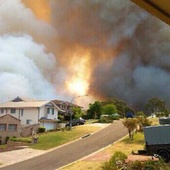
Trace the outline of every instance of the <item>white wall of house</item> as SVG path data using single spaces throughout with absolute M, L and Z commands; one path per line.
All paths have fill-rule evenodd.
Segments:
M 40 108 L 40 114 L 39 114 L 41 119 L 41 117 L 46 117 L 48 119 L 57 119 L 58 117 L 58 109 L 55 107 L 44 106 Z
M 21 114 L 20 119 L 21 119 L 21 123 L 22 125 L 31 124 L 38 124 L 39 122 L 38 112 L 38 108 L 24 108 L 23 110 L 23 114 Z
M 58 109 L 52 105 L 46 106 L 45 105 L 39 108 L 35 107 L 31 108 L 16 108 L 14 113 L 14 109 L 12 114 L 11 110 L 13 109 L 7 108 L 9 109 L 4 109 L 4 111 L 2 114 L 0 111 L 0 116 L 7 114 L 7 113 L 10 114 L 18 119 L 22 120 L 21 121 L 21 125 L 32 124 L 37 124 L 39 123 L 39 119 L 42 117 L 44 117 L 48 119 L 58 119 Z M 49 108 L 48 113 L 47 112 L 47 108 Z M 52 125 L 47 125 L 47 127 L 50 126 Z
M 38 116 L 38 109 L 36 108 L 25 108 L 21 109 L 17 108 L 15 109 L 15 113 L 13 113 L 12 114 L 11 109 L 6 109 L 5 113 L 1 114 L 2 115 L 6 114 L 7 113 L 15 117 L 16 117 L 16 118 L 21 120 L 21 124 L 23 125 L 30 124 L 37 124 L 39 123 L 38 119 L 39 121 Z
M 46 107 L 45 106 L 41 106 L 43 107 L 39 108 L 39 119 L 42 117 L 46 117 L 47 119 L 47 114 Z
M 7 115 L 5 114 L 10 114 L 15 117 L 15 118 L 20 119 L 19 116 L 19 109 L 15 109 L 15 113 L 11 113 L 11 109 L 3 109 L 3 113 L 0 113 L 0 116 Z
M 49 113 L 47 113 L 47 119 L 57 119 L 58 117 L 58 110 L 55 108 L 49 108 Z

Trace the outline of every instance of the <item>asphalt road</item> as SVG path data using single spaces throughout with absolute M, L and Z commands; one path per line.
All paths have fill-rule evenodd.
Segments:
M 111 144 L 121 138 L 127 134 L 127 130 L 123 125 L 121 121 L 117 121 L 117 122 L 112 124 L 101 130 L 89 136 L 68 144 L 61 147 L 59 147 L 52 151 L 47 153 L 22 162 L 18 163 L 2 168 L 0 168 L 2 170 L 54 170 L 68 164 L 86 156 L 98 150 Z

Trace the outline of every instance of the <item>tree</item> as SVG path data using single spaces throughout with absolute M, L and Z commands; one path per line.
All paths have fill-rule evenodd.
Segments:
M 137 123 L 139 127 L 138 131 L 142 131 L 142 127 L 149 126 L 151 126 L 152 122 L 153 121 L 151 121 L 147 118 L 143 116 L 138 116 L 137 119 Z
M 144 112 L 142 111 L 138 111 L 136 114 L 136 116 L 141 116 L 145 117 L 146 116 Z
M 165 102 L 162 100 L 158 98 L 154 98 L 150 99 L 146 105 L 146 109 L 151 111 L 151 113 L 160 112 L 165 112 L 166 110 Z
M 100 102 L 99 101 L 95 101 L 92 105 L 90 102 L 89 106 L 89 110 L 88 108 L 87 113 L 90 118 L 95 118 L 93 119 L 100 118 L 101 113 L 101 109 L 102 107 Z
M 74 118 L 78 119 L 78 118 L 82 117 L 83 113 L 81 108 L 79 107 L 73 107 L 72 109 L 74 117 Z
M 102 114 L 109 115 L 113 115 L 111 114 L 117 113 L 117 110 L 115 105 L 113 104 L 108 104 L 102 107 Z
M 127 129 L 128 129 L 129 137 L 132 141 L 133 139 L 133 133 L 136 128 L 137 128 L 137 124 L 138 122 L 136 118 L 128 118 L 126 119 L 122 122 Z
M 109 99 L 111 98 L 107 99 L 106 101 L 101 102 L 102 106 L 106 105 L 107 104 L 114 104 L 116 106 L 117 112 L 121 117 L 125 117 L 126 112 L 130 112 L 129 111 L 133 113 L 134 115 L 135 113 L 135 111 L 124 102 L 120 100 L 116 99 Z

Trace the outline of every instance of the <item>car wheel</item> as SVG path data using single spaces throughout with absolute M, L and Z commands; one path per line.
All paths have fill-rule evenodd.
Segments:
M 160 150 L 158 153 L 158 154 L 162 159 L 165 163 L 168 163 L 170 159 L 170 155 L 168 151 L 164 150 Z

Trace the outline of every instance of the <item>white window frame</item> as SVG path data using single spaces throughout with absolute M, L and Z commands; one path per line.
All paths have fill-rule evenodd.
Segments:
M 16 108 L 11 108 L 11 114 L 15 114 L 16 112 Z
M 22 117 L 24 113 L 24 109 L 19 110 L 21 111 L 21 115 Z
M 27 119 L 26 122 L 27 125 L 31 124 L 32 120 L 31 119 Z

